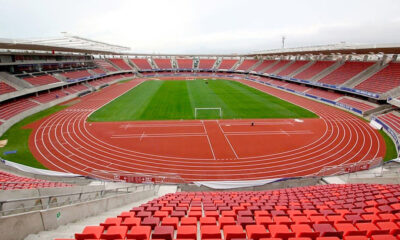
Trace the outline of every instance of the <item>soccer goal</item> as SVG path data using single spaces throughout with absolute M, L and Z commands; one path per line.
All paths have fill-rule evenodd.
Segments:
M 198 113 L 203 113 L 203 117 L 205 113 L 209 113 L 207 115 L 209 116 L 211 112 L 214 113 L 214 112 L 218 114 L 219 118 L 222 118 L 223 115 L 222 110 L 221 108 L 195 108 L 195 119 L 198 119 L 199 117 L 199 115 L 202 116 L 201 114 Z

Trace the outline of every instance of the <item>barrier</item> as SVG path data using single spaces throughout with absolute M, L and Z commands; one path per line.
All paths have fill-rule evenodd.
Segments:
M 373 168 L 381 166 L 383 162 L 381 157 L 367 161 L 362 161 L 354 163 L 343 164 L 332 166 L 326 166 L 322 168 L 319 172 L 313 175 L 314 176 L 323 177 L 327 176 L 338 175 L 357 172 L 360 171 L 364 171 Z
M 144 173 L 132 172 L 114 171 L 96 170 L 92 170 L 88 175 L 93 178 L 98 178 L 110 180 L 114 181 L 118 181 L 130 183 L 151 184 L 162 184 L 175 183 L 173 184 L 180 183 L 187 183 L 179 174 L 175 173 Z

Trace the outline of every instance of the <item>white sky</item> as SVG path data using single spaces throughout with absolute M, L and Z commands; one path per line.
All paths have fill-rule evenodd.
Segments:
M 61 36 L 60 32 L 67 32 L 92 39 L 131 47 L 134 53 L 248 53 L 261 50 L 281 48 L 281 35 L 287 36 L 286 47 L 294 47 L 338 43 L 342 41 L 349 43 L 400 43 L 400 0 L 246 0 L 144 0 L 140 1 L 132 0 L 0 0 L 0 38 L 23 38 L 54 37 Z

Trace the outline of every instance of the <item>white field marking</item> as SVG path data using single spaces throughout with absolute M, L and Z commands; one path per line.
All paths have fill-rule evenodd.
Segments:
M 202 119 L 201 122 L 203 125 L 204 131 L 206 134 L 207 139 L 213 156 L 214 161 L 216 159 L 213 148 L 210 141 L 207 131 L 205 127 L 204 122 Z
M 281 129 L 280 129 L 282 132 L 283 133 L 287 136 L 290 136 L 287 132 Z
M 264 131 L 246 132 L 225 132 L 226 135 L 280 135 L 284 134 L 289 136 L 290 135 L 306 135 L 313 134 L 313 132 L 309 130 L 290 131 L 285 131 L 281 129 L 279 130 L 281 131 Z
M 143 124 L 137 123 L 139 124 L 125 124 L 120 126 L 120 128 L 124 128 L 125 130 L 128 128 L 142 128 L 151 127 L 149 128 L 156 127 L 188 127 L 197 126 L 201 127 L 202 125 L 199 123 L 168 123 L 162 124 L 164 123 L 155 124 L 157 123 L 151 124 Z
M 113 135 L 109 138 L 141 138 L 145 137 L 149 138 L 154 137 L 152 138 L 163 137 L 183 137 L 202 136 L 206 136 L 206 134 L 202 133 L 175 133 L 155 134 L 145 134 L 144 132 L 141 134 L 135 134 L 117 135 Z
M 221 126 L 218 120 L 217 121 L 217 125 L 219 126 L 220 130 L 223 134 L 226 140 L 231 148 L 231 149 L 233 152 L 236 158 L 236 159 L 240 159 L 239 158 L 231 143 L 228 138 L 225 134 L 222 128 L 221 127 Z
M 299 123 L 305 122 L 303 120 L 299 119 L 294 119 L 295 122 L 301 122 Z
M 293 123 L 289 121 L 277 122 L 261 122 L 255 121 L 254 123 L 257 125 L 262 125 L 260 126 L 267 125 L 293 125 Z M 220 124 L 222 124 L 226 126 L 249 126 L 251 124 L 250 120 L 249 122 L 234 122 L 226 123 L 225 121 Z
M 140 142 L 141 142 L 145 134 L 145 133 L 144 131 L 140 137 Z

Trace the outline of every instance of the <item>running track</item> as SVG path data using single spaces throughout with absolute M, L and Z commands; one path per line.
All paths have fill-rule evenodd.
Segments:
M 49 169 L 86 175 L 93 175 L 92 171 L 97 170 L 163 174 L 168 173 L 178 174 L 187 181 L 224 180 L 246 180 L 304 176 L 316 173 L 323 167 L 369 160 L 385 155 L 385 146 L 383 138 L 365 122 L 346 112 L 305 98 L 257 83 L 244 80 L 239 81 L 250 86 L 310 110 L 319 115 L 320 119 L 270 119 L 248 120 L 166 121 L 116 122 L 90 123 L 85 121 L 91 113 L 144 81 L 145 80 L 134 80 L 124 84 L 116 84 L 93 94 L 83 97 L 81 101 L 57 113 L 30 125 L 33 129 L 29 143 L 30 148 L 34 156 Z M 255 121 L 255 126 L 250 126 L 251 121 Z

